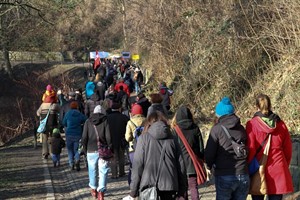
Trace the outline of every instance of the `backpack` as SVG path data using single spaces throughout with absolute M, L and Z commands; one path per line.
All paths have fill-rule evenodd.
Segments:
M 138 138 L 142 133 L 144 128 L 143 126 L 138 126 L 131 120 L 130 120 L 131 122 L 135 127 L 136 128 L 133 134 L 134 138 L 133 144 L 132 148 L 135 149 L 136 149 L 137 142 Z

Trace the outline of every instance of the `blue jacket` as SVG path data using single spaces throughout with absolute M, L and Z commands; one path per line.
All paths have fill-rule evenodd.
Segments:
M 86 116 L 81 113 L 78 110 L 74 109 L 70 109 L 66 114 L 63 119 L 63 126 L 66 127 L 66 135 L 73 136 L 82 136 L 82 126 L 86 120 L 87 118 Z
M 95 83 L 91 81 L 88 81 L 85 86 L 86 96 L 87 99 L 89 99 L 94 92 L 95 87 Z

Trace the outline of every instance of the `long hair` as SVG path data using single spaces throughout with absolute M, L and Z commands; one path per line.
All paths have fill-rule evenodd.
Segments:
M 156 122 L 158 121 L 162 121 L 163 122 L 167 125 L 169 124 L 168 120 L 164 115 L 164 114 L 159 111 L 154 111 L 156 112 L 151 113 L 147 118 L 145 122 L 143 133 L 146 133 L 151 125 Z
M 268 96 L 264 94 L 259 94 L 256 99 L 256 105 L 258 109 L 259 107 L 259 111 L 260 110 L 262 114 L 267 115 L 269 114 L 269 111 L 271 111 L 271 102 L 269 96 Z

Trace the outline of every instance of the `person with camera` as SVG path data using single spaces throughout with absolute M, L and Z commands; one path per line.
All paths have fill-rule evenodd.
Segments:
M 235 115 L 234 111 L 234 107 L 228 97 L 224 97 L 216 106 L 215 112 L 218 118 L 216 123 L 212 128 L 209 135 L 204 154 L 207 167 L 209 173 L 213 173 L 215 177 L 216 196 L 216 200 L 246 200 L 247 198 L 250 182 L 248 173 L 247 162 L 247 150 L 245 146 L 247 137 L 245 128 L 241 125 L 240 118 Z

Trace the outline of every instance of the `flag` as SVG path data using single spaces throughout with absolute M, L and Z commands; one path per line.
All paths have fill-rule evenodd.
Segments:
M 94 65 L 94 69 L 95 69 L 101 64 L 100 57 L 98 53 L 98 51 L 96 51 L 96 53 Z

